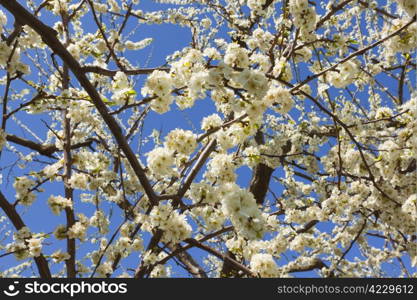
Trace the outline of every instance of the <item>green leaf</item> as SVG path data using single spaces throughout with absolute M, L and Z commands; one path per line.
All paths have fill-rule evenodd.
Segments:
M 130 90 L 123 93 L 126 95 L 136 95 L 137 94 L 135 90 Z

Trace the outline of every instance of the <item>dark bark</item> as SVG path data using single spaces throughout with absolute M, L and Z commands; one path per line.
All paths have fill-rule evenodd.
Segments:
M 0 0 L 0 4 L 8 10 L 14 16 L 16 21 L 23 25 L 27 25 L 39 34 L 44 42 L 55 54 L 59 56 L 73 73 L 81 85 L 90 97 L 93 103 L 110 130 L 118 145 L 122 150 L 143 187 L 146 194 L 152 203 L 157 203 L 157 197 L 147 177 L 143 168 L 128 143 L 119 124 L 110 114 L 108 108 L 101 98 L 99 93 L 89 80 L 78 61 L 70 54 L 62 43 L 58 40 L 56 31 L 39 20 L 32 14 L 17 2 L 13 0 Z
M 1 191 L 0 192 L 0 208 L 4 211 L 6 215 L 12 223 L 16 230 L 19 230 L 26 226 L 22 219 L 16 210 L 14 206 L 9 203 Z M 38 269 L 41 278 L 51 278 L 51 274 L 49 268 L 48 263 L 42 253 L 39 257 L 34 257 L 35 263 Z

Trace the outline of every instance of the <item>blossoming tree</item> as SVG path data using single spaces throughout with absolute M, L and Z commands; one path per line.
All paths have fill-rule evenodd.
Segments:
M 12 259 L 9 267 L 1 269 L 1 276 L 80 277 L 157 277 L 185 275 L 196 277 L 284 277 L 306 275 L 327 277 L 416 276 L 416 214 L 417 96 L 415 83 L 417 32 L 415 0 L 380 1 L 354 0 L 309 1 L 300 0 L 165 0 L 167 9 L 146 11 L 138 0 L 58 0 L 30 1 L 0 0 L 1 129 L 0 140 L 2 180 L 0 194 L 1 222 L 0 259 Z M 141 69 L 134 57 L 143 55 L 143 49 L 152 43 L 152 36 L 138 41 L 134 35 L 142 26 L 164 24 L 189 28 L 189 45 L 168 56 L 164 64 Z M 168 132 L 153 131 L 151 136 L 143 136 L 143 128 L 152 125 L 150 118 L 163 120 L 169 112 L 189 111 L 195 108 L 193 118 L 198 118 L 197 129 L 178 126 Z M 24 218 L 34 210 L 46 230 L 38 233 Z M 31 120 L 48 120 L 36 126 Z

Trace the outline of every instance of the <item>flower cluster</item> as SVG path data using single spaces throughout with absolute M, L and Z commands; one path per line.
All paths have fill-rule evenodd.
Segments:
M 133 101 L 136 94 L 136 93 L 133 89 L 125 73 L 118 71 L 120 72 L 117 72 L 113 79 L 112 89 L 114 93 L 113 94 L 111 99 L 118 105 L 129 104 Z
M 317 15 L 316 14 L 315 9 L 308 4 L 308 0 L 290 0 L 289 5 L 290 11 L 294 18 L 294 25 L 300 29 L 301 37 L 306 40 L 314 38 L 311 35 L 311 34 L 315 28 L 316 24 Z
M 15 188 L 16 192 L 16 197 L 22 205 L 30 206 L 35 200 L 36 199 L 36 195 L 30 189 L 34 186 L 35 182 L 29 178 L 25 176 L 20 176 L 22 177 L 16 177 L 13 186 Z
M 175 129 L 168 133 L 165 139 L 165 146 L 169 149 L 178 152 L 182 154 L 187 155 L 191 154 L 195 149 L 197 145 L 196 136 L 192 131 L 188 131 L 180 129 Z
M 227 48 L 224 57 L 224 62 L 228 65 L 234 67 L 243 68 L 247 68 L 249 65 L 249 54 L 247 50 L 241 47 L 240 46 L 240 45 L 236 43 L 232 43 L 227 46 Z
M 353 60 L 349 60 L 349 61 L 342 63 L 339 67 L 337 71 L 334 71 L 330 72 L 328 81 L 334 86 L 338 88 L 343 88 L 347 86 L 356 80 L 360 71 L 358 64 L 358 62 Z
M 412 17 L 413 16 L 417 13 L 417 5 L 415 1 L 413 0 L 396 0 L 396 1 L 399 5 L 408 15 Z
M 68 182 L 73 189 L 87 189 L 88 185 L 88 175 L 81 173 L 73 173 L 71 176 L 70 180 Z
M 222 208 L 224 215 L 228 216 L 236 228 L 236 231 L 241 235 L 249 239 L 258 239 L 262 238 L 265 229 L 264 225 L 265 221 L 263 216 L 257 206 L 255 199 L 251 193 L 241 188 L 234 183 L 228 183 L 221 186 L 219 193 L 221 200 Z
M 253 272 L 257 274 L 261 277 L 272 278 L 278 277 L 279 273 L 279 269 L 277 265 L 272 256 L 273 255 L 267 254 L 259 253 L 254 255 L 253 255 L 250 262 L 250 267 Z
M 233 162 L 233 157 L 232 155 L 220 153 L 213 156 L 213 157 L 208 164 L 208 169 L 204 175 L 206 179 L 210 181 L 225 182 L 232 182 L 236 179 L 235 169 L 235 165 Z
M 51 195 L 48 200 L 48 204 L 55 215 L 59 215 L 61 212 L 63 210 L 68 207 L 68 208 L 72 208 L 72 202 L 70 199 L 62 197 L 63 196 L 55 196 Z
M 192 229 L 188 223 L 184 214 L 179 214 L 175 209 L 174 211 L 170 204 L 162 204 L 162 203 L 154 207 L 150 214 L 149 223 L 152 228 L 157 228 L 163 231 L 162 240 L 167 243 L 177 243 L 191 236 Z
M 158 147 L 147 153 L 147 163 L 148 167 L 152 172 L 153 174 L 161 176 L 168 175 L 173 175 L 173 169 L 172 167 L 174 163 L 173 151 L 168 149 L 164 147 Z
M 109 230 L 109 221 L 107 217 L 102 211 L 98 210 L 97 210 L 91 218 L 90 217 L 89 223 L 91 226 L 96 227 L 98 228 L 100 233 L 102 234 L 106 234 Z
M 290 92 L 286 89 L 280 86 L 276 87 L 271 87 L 268 91 L 264 98 L 264 102 L 274 104 L 275 108 L 276 111 L 283 114 L 289 112 L 293 105 L 293 101 Z
M 156 70 L 147 78 L 146 85 L 142 89 L 142 93 L 144 96 L 148 95 L 156 97 L 151 103 L 151 108 L 155 111 L 159 113 L 164 113 L 168 111 L 169 107 L 173 100 L 173 96 L 171 94 L 173 86 L 173 82 L 171 77 L 169 73 L 160 70 Z
M 7 250 L 15 255 L 16 259 L 20 260 L 25 259 L 29 257 L 38 257 L 41 255 L 42 247 L 42 242 L 45 238 L 39 234 L 32 234 L 28 227 L 23 227 L 14 234 L 13 239 L 14 237 L 14 242 L 9 244 L 6 246 Z
M 88 223 L 86 224 L 80 221 L 77 221 L 69 228 L 67 234 L 68 238 L 73 239 L 78 239 L 82 241 L 85 240 Z

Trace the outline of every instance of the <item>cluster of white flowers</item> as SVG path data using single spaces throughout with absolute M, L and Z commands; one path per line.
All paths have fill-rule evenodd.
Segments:
M 415 0 L 396 0 L 396 1 L 399 5 L 408 15 L 412 17 L 412 16 L 416 15 L 417 11 L 417 5 Z
M 94 214 L 90 219 L 89 224 L 94 227 L 96 227 L 98 228 L 100 233 L 103 234 L 104 234 L 108 233 L 109 229 L 109 221 L 107 217 L 101 210 L 97 210 Z
M 86 232 L 88 227 L 88 223 L 86 224 L 80 221 L 77 221 L 69 228 L 67 234 L 68 238 L 73 239 L 78 239 L 82 241 L 84 241 L 86 237 Z
M 4 12 L 0 10 L 0 34 L 4 33 L 3 32 L 3 29 L 4 25 L 8 24 L 7 23 L 7 17 L 4 13 Z
M 204 229 L 207 231 L 211 231 L 220 230 L 224 224 L 226 222 L 227 218 L 223 213 L 221 209 L 213 207 L 214 206 L 205 206 L 201 207 L 196 207 L 192 209 L 192 214 L 194 218 L 201 218 L 204 222 Z
M 59 250 L 55 252 L 51 255 L 51 257 L 55 263 L 59 263 L 69 259 L 70 257 L 70 256 L 67 252 L 63 252 L 60 250 Z
M 113 93 L 111 100 L 115 102 L 114 103 L 118 105 L 128 104 L 132 103 L 136 94 L 136 93 L 133 89 L 125 73 L 118 71 L 120 72 L 117 72 L 113 79 L 112 87 Z
M 247 44 L 249 48 L 253 49 L 258 48 L 264 51 L 268 51 L 270 47 L 271 42 L 276 38 L 268 31 L 264 31 L 261 27 L 254 29 L 252 36 L 248 39 Z M 267 72 L 271 66 L 270 59 L 267 55 L 261 53 L 255 53 L 250 56 L 251 63 L 259 63 L 261 71 Z M 279 41 L 282 42 L 281 38 Z
M 290 0 L 289 5 L 290 11 L 294 18 L 294 25 L 300 29 L 301 37 L 307 40 L 312 38 L 311 34 L 314 30 L 316 25 L 317 16 L 314 7 L 309 6 L 308 0 Z
M 248 117 L 243 120 L 244 123 L 236 123 L 226 128 L 220 130 L 215 133 L 216 138 L 220 147 L 225 151 L 241 143 L 250 136 L 255 133 L 258 127 L 258 123 L 253 122 L 249 122 L 250 118 Z M 250 107 L 254 107 L 254 110 L 263 106 L 260 105 L 257 106 L 253 105 Z M 261 114 L 259 115 L 252 116 L 257 119 L 263 115 Z
M 296 251 L 301 252 L 303 251 L 305 247 L 314 247 L 315 239 L 316 238 L 312 235 L 307 233 L 303 233 L 295 236 L 295 238 L 291 241 L 290 245 L 290 249 Z
M 155 111 L 159 113 L 164 113 L 168 111 L 169 107 L 173 100 L 173 96 L 171 94 L 173 86 L 173 81 L 170 74 L 166 72 L 158 70 L 154 70 L 148 77 L 145 85 L 142 89 L 142 93 L 144 96 L 148 95 L 157 97 L 151 101 L 151 108 Z
M 197 145 L 197 137 L 192 131 L 179 129 L 174 129 L 168 133 L 165 139 L 165 145 L 168 149 L 179 152 L 179 153 L 187 155 L 191 154 L 195 149 Z
M 120 236 L 116 243 L 114 247 L 114 250 L 118 253 L 124 253 L 124 255 L 128 255 L 127 254 L 132 252 L 133 251 L 141 251 L 144 249 L 143 246 L 143 241 L 141 237 L 137 236 L 133 238 L 131 238 L 131 233 L 133 230 L 134 224 L 132 223 L 126 223 L 121 226 L 120 231 Z
M 205 85 L 206 83 L 209 79 L 209 73 L 205 71 L 199 71 L 201 72 L 193 73 L 192 75 L 189 82 L 188 87 L 189 94 L 188 95 L 190 99 L 190 103 L 193 103 L 194 99 L 200 98 L 204 98 L 205 94 Z
M 261 15 L 262 15 L 264 11 L 263 8 L 266 2 L 266 0 L 248 0 L 247 3 L 248 6 L 251 10 L 251 14 L 256 16 Z
M 293 102 L 292 97 L 288 89 L 279 86 L 277 87 L 271 87 L 268 91 L 264 98 L 264 102 L 273 104 L 274 105 L 274 109 L 278 112 L 284 114 L 290 111 L 293 106 Z
M 224 57 L 224 62 L 228 65 L 233 67 L 246 68 L 248 67 L 250 62 L 249 59 L 249 55 L 247 50 L 241 47 L 240 46 L 239 44 L 235 43 L 230 43 L 227 47 Z
M 10 243 L 6 245 L 6 248 L 8 252 L 13 253 L 15 258 L 18 260 L 23 260 L 29 258 L 30 256 L 28 249 L 24 242 L 16 242 L 14 243 Z
M 20 176 L 22 177 L 16 177 L 13 186 L 15 188 L 16 192 L 16 197 L 19 201 L 19 203 L 20 203 L 27 206 L 31 205 L 35 200 L 37 196 L 29 189 L 34 186 L 35 182 L 29 178 L 25 176 Z
M 42 238 L 31 238 L 27 240 L 27 244 L 29 249 L 29 252 L 30 256 L 35 257 L 36 257 L 40 256 L 42 248 Z
M 260 276 L 260 277 L 275 278 L 279 276 L 279 269 L 276 263 L 273 258 L 270 254 L 259 253 L 254 255 L 253 255 L 250 262 L 250 267 L 252 271 Z
M 201 20 L 201 24 L 205 29 L 209 29 L 212 24 L 212 21 L 208 18 L 203 18 L 205 19 Z
M 11 50 L 10 48 L 5 41 L 0 41 L 0 65 L 1 67 L 5 67 L 6 65 L 11 52 Z
M 67 50 L 76 60 L 80 60 L 81 53 L 81 49 L 79 44 L 77 43 L 71 43 L 71 44 L 67 46 Z
M 72 189 L 87 189 L 88 185 L 88 181 L 89 179 L 88 175 L 87 175 L 83 173 L 73 173 L 71 176 L 70 180 L 68 182 Z
M 24 74 L 29 74 L 30 72 L 30 66 L 20 61 L 20 57 L 21 49 L 20 47 L 12 48 L 8 46 L 6 41 L 0 41 L 0 67 L 8 67 L 7 69 L 10 73 L 11 74 L 15 74 L 18 72 Z
M 416 22 L 412 23 L 401 35 L 397 35 L 387 40 L 384 44 L 386 47 L 387 53 L 386 53 L 388 57 L 393 57 L 397 53 L 406 53 L 413 52 L 417 46 L 417 26 Z M 399 29 L 407 23 L 407 19 L 397 19 L 392 21 L 392 25 L 385 28 L 384 31 L 387 34 L 391 33 L 394 31 Z
M 284 59 L 280 58 L 282 59 L 277 58 L 275 62 L 275 65 L 272 72 L 275 77 L 278 77 L 288 82 L 290 82 L 291 81 L 293 76 L 292 73 L 290 64 Z
M 233 183 L 226 183 L 219 188 L 219 195 L 221 202 L 224 215 L 228 216 L 234 225 L 238 233 L 248 239 L 258 239 L 262 238 L 265 228 L 265 219 L 258 208 L 253 194 Z
M 72 208 L 72 202 L 70 199 L 60 196 L 55 196 L 51 195 L 48 200 L 48 204 L 55 215 L 59 215 L 61 212 L 63 210 L 68 207 L 68 208 Z
M 23 227 L 15 233 L 13 237 L 14 241 L 6 246 L 7 250 L 15 255 L 16 259 L 20 260 L 25 259 L 29 257 L 36 257 L 40 256 L 42 248 L 42 242 L 44 238 L 39 234 L 33 235 L 30 231 L 28 227 Z
M 157 265 L 152 271 L 150 275 L 151 278 L 166 278 L 171 276 L 171 266 Z
M 212 159 L 209 161 L 207 170 L 204 175 L 206 179 L 213 182 L 216 181 L 219 183 L 224 182 L 233 182 L 236 177 L 235 170 L 236 166 L 233 162 L 233 155 L 220 153 L 214 155 Z
M 213 114 L 206 117 L 204 117 L 201 123 L 201 129 L 207 131 L 211 129 L 217 128 L 217 127 L 221 126 L 222 122 L 222 121 L 221 117 L 217 114 Z
M 312 51 L 307 47 L 303 47 L 300 49 L 295 51 L 294 56 L 294 61 L 298 63 L 299 62 L 305 62 L 311 59 L 312 57 Z
M 232 74 L 232 80 L 238 84 L 238 86 L 242 86 L 248 93 L 258 98 L 262 98 L 265 94 L 268 88 L 268 81 L 264 73 L 260 71 L 254 70 L 245 69 L 244 71 L 240 72 L 236 72 Z
M 177 243 L 191 236 L 192 228 L 188 223 L 184 214 L 180 214 L 172 208 L 171 204 L 166 204 L 160 203 L 159 205 L 154 207 L 151 211 L 149 221 L 152 228 L 157 228 L 163 230 L 162 240 L 168 243 Z
M 58 240 L 62 240 L 67 238 L 67 231 L 66 226 L 62 225 L 58 225 L 55 229 L 53 233 L 54 237 Z
M 68 109 L 67 118 L 70 118 L 72 122 L 78 123 L 83 122 L 88 122 L 88 121 L 91 117 L 91 110 L 92 106 L 90 102 L 82 100 L 79 100 L 75 101 L 71 101 L 69 104 Z
M 322 210 L 318 207 L 316 206 L 311 206 L 305 211 L 298 209 L 286 209 L 285 221 L 289 223 L 292 223 L 305 224 L 311 221 L 316 220 L 323 220 L 324 218 L 324 214 Z
M 245 164 L 246 164 L 251 167 L 255 167 L 261 160 L 262 158 L 260 154 L 260 149 L 257 147 L 253 146 L 249 146 L 245 148 L 243 152 L 245 156 Z
M 172 175 L 174 170 L 173 169 L 174 160 L 173 151 L 168 149 L 164 147 L 158 147 L 147 153 L 147 164 L 149 168 L 153 174 L 162 176 L 167 175 Z
M 192 183 L 188 192 L 188 196 L 192 199 L 194 203 L 211 203 L 213 204 L 219 201 L 217 197 L 215 188 L 212 185 L 204 183 L 200 182 L 202 183 Z
M 103 277 L 107 275 L 107 274 L 111 274 L 113 271 L 112 262 L 110 261 L 104 261 L 106 262 L 102 262 L 97 268 L 97 273 L 101 276 Z
M 6 64 L 11 50 L 10 48 L 5 41 L 0 41 L 0 66 L 4 67 Z M 7 17 L 0 9 L 0 34 L 2 34 L 4 25 L 8 24 L 7 23 Z
M 343 88 L 355 81 L 360 73 L 359 62 L 355 60 L 350 60 L 343 63 L 338 67 L 338 71 L 331 71 L 328 76 L 329 76 L 328 79 L 331 84 L 332 85 L 337 88 Z

